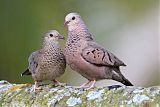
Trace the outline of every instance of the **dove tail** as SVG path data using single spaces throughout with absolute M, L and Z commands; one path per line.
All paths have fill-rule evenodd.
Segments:
M 27 75 L 31 75 L 31 71 L 30 73 L 29 69 L 27 69 L 20 75 L 22 76 Z
M 124 77 L 120 71 L 119 67 L 115 67 L 117 68 L 113 68 L 113 69 L 116 73 L 117 74 L 113 74 L 112 79 L 122 83 L 123 84 L 127 86 L 133 86 L 133 85 L 129 80 Z M 117 75 L 118 73 L 118 77 Z
M 127 86 L 133 86 L 133 85 L 128 79 L 124 78 L 123 77 L 123 82 L 122 83 Z

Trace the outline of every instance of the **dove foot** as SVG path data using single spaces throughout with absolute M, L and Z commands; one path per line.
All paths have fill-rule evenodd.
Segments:
M 92 80 L 94 81 L 88 81 L 88 82 L 81 85 L 81 86 L 75 88 L 81 88 L 87 90 L 88 90 L 94 87 L 94 86 L 96 82 L 96 80 Z
M 41 90 L 43 88 L 39 87 L 41 85 L 41 81 L 35 81 L 35 83 L 33 87 L 30 92 L 36 92 L 37 90 Z
M 88 90 L 94 87 L 96 82 L 96 80 L 92 80 L 94 81 L 90 81 L 90 85 L 91 84 L 88 88 L 85 89 Z
M 85 83 L 75 88 L 88 88 L 88 86 L 87 85 L 92 81 L 89 81 Z

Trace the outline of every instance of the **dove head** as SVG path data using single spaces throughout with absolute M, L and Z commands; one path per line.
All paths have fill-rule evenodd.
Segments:
M 66 28 L 67 26 L 69 31 L 73 31 L 74 30 L 78 28 L 76 27 L 83 28 L 85 27 L 86 28 L 84 23 L 82 19 L 81 20 L 81 16 L 77 13 L 69 13 L 65 18 L 64 26 L 65 24 Z
M 44 44 L 49 43 L 58 43 L 58 40 L 61 39 L 66 39 L 55 30 L 50 30 L 44 34 L 43 43 L 46 43 Z

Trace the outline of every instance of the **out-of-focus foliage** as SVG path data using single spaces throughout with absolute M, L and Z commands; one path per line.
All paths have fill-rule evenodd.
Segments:
M 41 41 L 41 37 L 43 33 L 50 29 L 55 29 L 67 37 L 67 30 L 63 26 L 64 19 L 65 15 L 71 12 L 77 12 L 81 15 L 89 29 L 93 35 L 96 41 L 114 53 L 128 65 L 128 66 L 122 69 L 123 74 L 131 81 L 136 85 L 146 86 L 160 84 L 160 79 L 158 53 L 158 41 L 159 43 L 158 34 L 158 0 L 122 0 L 118 1 L 116 0 L 100 0 L 102 1 L 94 0 L 28 0 L 1 0 L 0 3 L 0 79 L 4 79 L 13 82 L 23 83 L 24 82 L 30 82 L 32 81 L 31 77 L 21 77 L 20 74 L 22 72 L 27 68 L 28 64 L 27 59 L 31 52 L 40 48 Z M 78 85 L 86 80 L 75 72 L 70 70 L 68 66 L 65 74 L 60 78 L 63 82 L 67 82 L 73 85 Z M 109 82 L 104 80 L 106 81 L 99 82 L 98 86 Z M 61 41 L 62 49 L 64 46 L 65 41 Z

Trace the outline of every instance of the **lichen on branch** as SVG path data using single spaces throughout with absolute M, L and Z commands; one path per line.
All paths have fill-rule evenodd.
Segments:
M 3 80 L 1 81 L 0 82 L 0 106 L 14 106 L 19 107 L 30 106 L 34 107 L 45 106 L 49 106 L 53 107 L 57 106 L 59 107 L 63 106 L 64 107 L 68 106 L 87 107 L 85 106 L 92 107 L 97 107 L 101 107 L 121 106 L 127 106 L 125 105 L 132 106 L 155 106 L 159 107 L 160 105 L 160 86 L 155 86 L 147 88 L 139 87 L 129 87 L 123 86 L 119 88 L 110 89 L 107 87 L 99 88 L 95 88 L 88 90 L 78 89 L 74 87 L 70 86 L 57 86 L 57 87 L 50 84 L 48 85 L 46 84 L 41 86 L 42 90 L 39 90 L 35 92 L 30 91 L 33 87 L 33 85 L 31 84 L 12 84 L 4 80 Z

